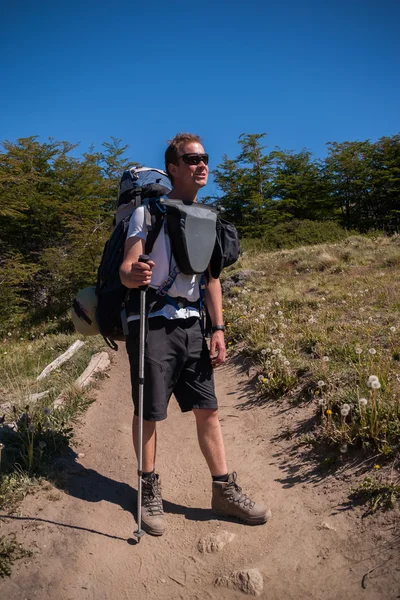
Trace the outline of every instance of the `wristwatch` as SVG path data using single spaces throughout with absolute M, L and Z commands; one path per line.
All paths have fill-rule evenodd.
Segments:
M 224 325 L 214 325 L 216 326 L 212 326 L 212 333 L 215 333 L 217 331 L 221 331 L 225 332 L 225 328 L 226 329 Z

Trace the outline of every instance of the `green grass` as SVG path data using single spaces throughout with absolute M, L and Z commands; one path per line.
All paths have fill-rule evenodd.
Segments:
M 17 542 L 16 538 L 12 536 L 4 537 L 6 536 L 0 536 L 0 577 L 4 578 L 11 575 L 12 566 L 15 561 L 25 557 L 32 556 L 32 552 L 23 548 L 21 544 Z
M 384 479 L 377 476 L 368 476 L 363 480 L 359 486 L 352 490 L 351 498 L 356 501 L 368 504 L 368 512 L 371 514 L 375 512 L 379 509 L 383 510 L 394 509 L 400 497 L 400 478 L 393 482 Z

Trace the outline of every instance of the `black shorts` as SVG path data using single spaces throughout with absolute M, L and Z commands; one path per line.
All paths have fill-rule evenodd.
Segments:
M 211 365 L 208 347 L 201 330 L 199 318 L 169 320 L 163 317 L 153 317 L 148 320 L 148 329 L 145 352 L 143 416 L 145 420 L 158 421 L 166 419 L 169 400 L 173 392 L 183 413 L 196 408 L 209 408 L 214 409 L 218 407 L 214 387 L 213 369 Z M 132 392 L 136 416 L 138 413 L 138 396 L 139 384 L 138 380 L 139 360 L 139 321 L 134 321 L 129 324 L 129 333 L 126 344 L 130 365 Z

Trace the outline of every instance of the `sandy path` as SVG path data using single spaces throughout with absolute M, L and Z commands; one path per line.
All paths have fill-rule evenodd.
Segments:
M 273 511 L 273 519 L 265 526 L 249 527 L 230 521 L 216 521 L 210 510 L 210 478 L 197 444 L 193 414 L 182 415 L 172 400 L 168 420 L 159 427 L 158 466 L 163 485 L 164 504 L 168 526 L 166 534 L 160 538 L 145 536 L 138 545 L 133 538 L 135 523 L 132 513 L 136 487 L 135 462 L 132 454 L 130 424 L 132 411 L 126 354 L 120 350 L 108 379 L 104 381 L 77 434 L 79 445 L 65 463 L 67 492 L 42 491 L 35 497 L 27 497 L 14 519 L 4 520 L 0 533 L 13 530 L 37 551 L 33 559 L 18 564 L 11 579 L 0 581 L 1 597 L 14 600 L 67 600 L 180 599 L 185 600 L 244 599 L 243 593 L 214 586 L 215 577 L 235 569 L 258 567 L 264 578 L 263 599 L 382 599 L 400 598 L 400 575 L 393 561 L 388 572 L 380 564 L 380 536 L 364 526 L 357 511 L 338 509 L 344 495 L 330 482 L 305 474 L 290 451 L 289 443 L 273 441 L 287 419 L 295 419 L 296 409 L 287 417 L 282 406 L 256 407 L 243 411 L 239 407 L 251 392 L 247 377 L 231 364 L 217 370 L 217 389 L 222 423 L 230 468 L 238 471 L 241 485 L 256 497 L 263 498 Z M 197 549 L 198 539 L 222 529 L 237 535 L 221 552 L 203 555 Z M 363 575 L 374 568 L 371 576 L 364 579 L 365 589 L 361 586 Z

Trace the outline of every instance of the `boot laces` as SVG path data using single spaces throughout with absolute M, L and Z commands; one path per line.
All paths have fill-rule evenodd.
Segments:
M 229 494 L 230 499 L 240 505 L 243 503 L 244 507 L 248 506 L 251 510 L 256 503 L 250 499 L 245 493 L 242 493 L 242 489 L 236 482 L 237 477 L 237 473 L 233 472 L 229 478 L 228 484 L 226 488 Z
M 149 478 L 144 478 L 142 485 L 142 498 L 143 506 L 152 516 L 157 515 L 164 515 L 163 511 L 161 491 L 161 486 L 156 476 Z

